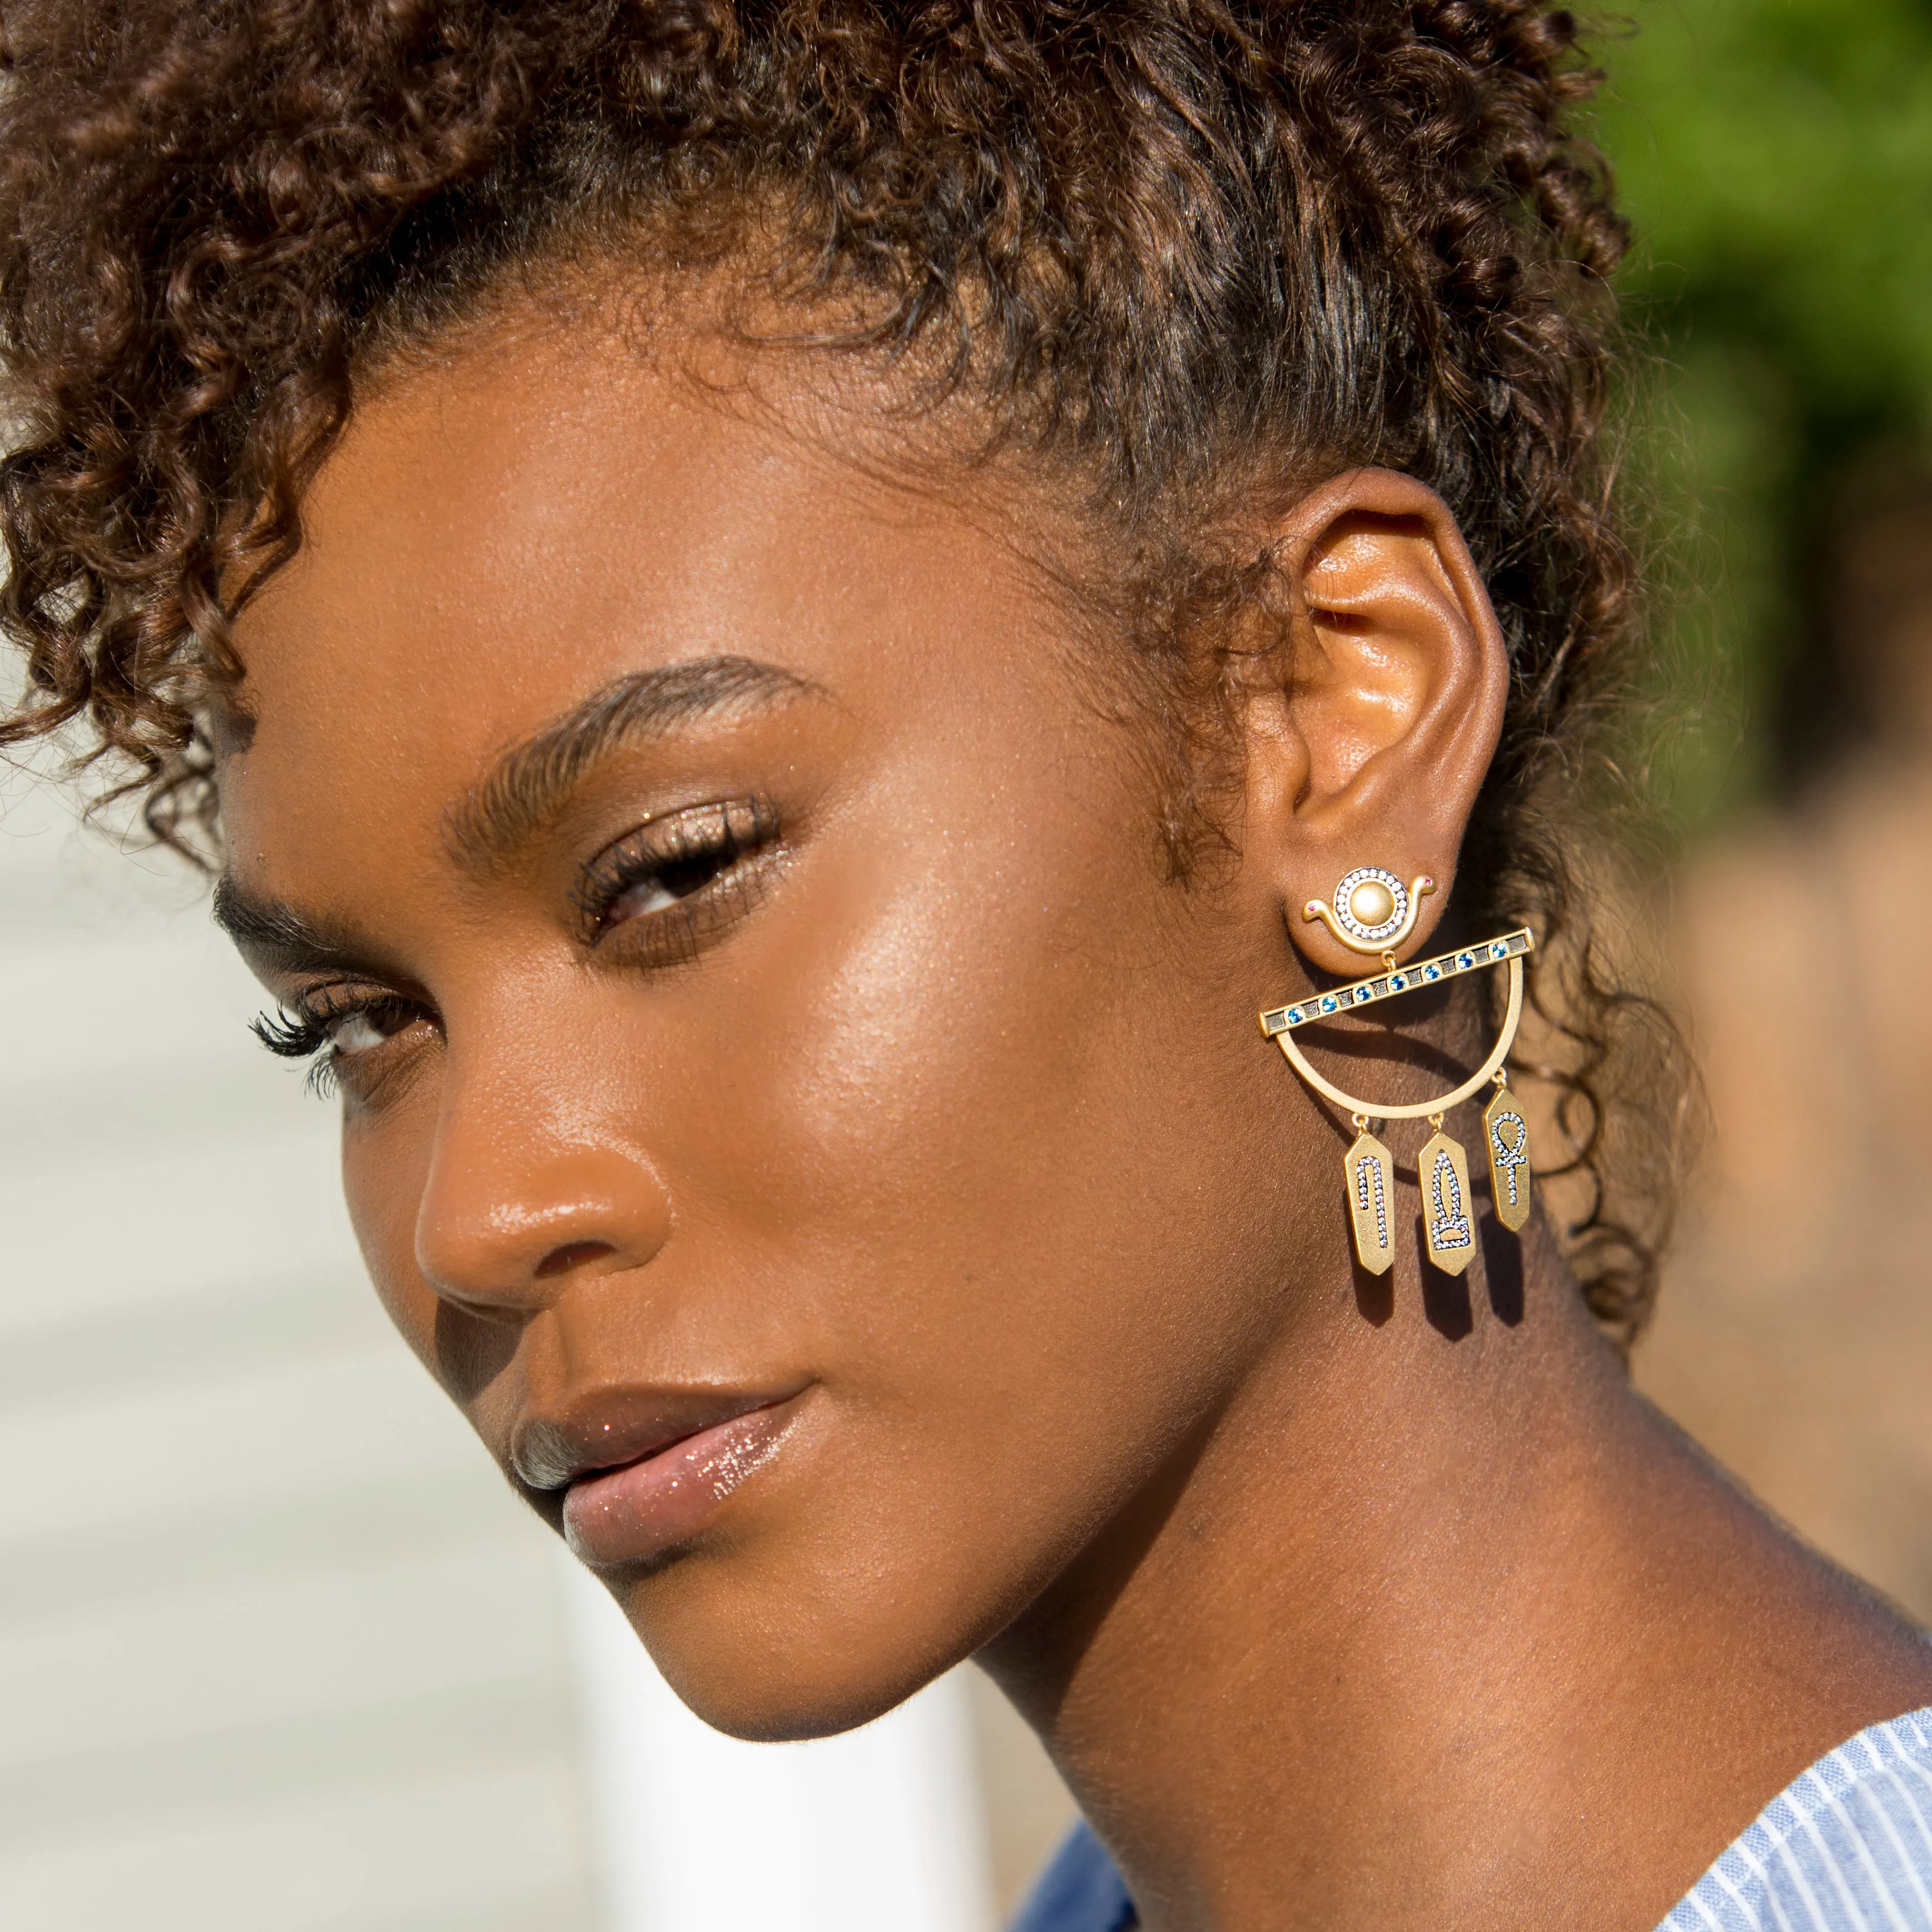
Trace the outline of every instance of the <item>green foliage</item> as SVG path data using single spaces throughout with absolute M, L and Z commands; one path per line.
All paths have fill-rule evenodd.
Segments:
M 1613 163 L 1638 240 L 1624 285 L 1638 328 L 1659 353 L 1660 376 L 1638 401 L 1634 447 L 1682 580 L 1663 656 L 1710 714 L 1697 746 L 1678 760 L 1678 808 L 1694 818 L 1758 794 L 1780 776 L 1777 688 L 1806 652 L 1822 648 L 1806 597 L 1814 525 L 1837 477 L 1862 450 L 1889 441 L 1932 447 L 1932 3 L 1910 0 L 1646 0 L 1630 20 L 1598 33 L 1595 51 L 1612 78 L 1598 111 L 1597 137 Z

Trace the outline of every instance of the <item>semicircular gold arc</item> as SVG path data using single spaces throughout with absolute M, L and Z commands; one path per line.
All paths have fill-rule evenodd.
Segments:
M 1520 1023 L 1523 992 L 1522 956 L 1513 954 L 1507 963 L 1508 986 L 1507 1009 L 1496 1045 L 1478 1071 L 1450 1093 L 1428 1102 L 1390 1105 L 1378 1104 L 1351 1095 L 1319 1073 L 1286 1030 L 1274 1036 L 1282 1053 L 1296 1071 L 1314 1090 L 1352 1114 L 1382 1120 L 1430 1118 L 1479 1093 L 1503 1066 Z

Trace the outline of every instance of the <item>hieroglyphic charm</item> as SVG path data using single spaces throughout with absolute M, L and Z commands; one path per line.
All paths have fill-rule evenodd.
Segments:
M 1526 1120 L 1507 1084 L 1502 1084 L 1483 1114 L 1484 1135 L 1488 1156 L 1492 1200 L 1496 1220 L 1514 1233 L 1520 1230 L 1529 1216 L 1532 1202 L 1532 1173 Z
M 1390 1269 L 1394 1257 L 1394 1175 L 1392 1156 L 1386 1146 L 1364 1128 L 1345 1155 L 1345 1180 L 1357 1256 L 1364 1269 L 1379 1275 Z
M 1441 1130 L 1439 1125 L 1418 1157 L 1425 1238 L 1429 1258 L 1437 1268 L 1450 1274 L 1460 1274 L 1466 1268 L 1474 1250 L 1474 1229 L 1466 1160 L 1462 1146 Z

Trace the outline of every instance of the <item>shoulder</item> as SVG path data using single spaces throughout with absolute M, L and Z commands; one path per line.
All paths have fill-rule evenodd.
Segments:
M 1780 1794 L 1720 1856 L 1665 1922 L 1661 1932 L 1821 1932 L 1843 1927 L 1864 1932 L 1932 1932 L 1932 1706 L 1868 1727 L 1815 1762 Z
M 1668 1916 L 1661 1932 L 1932 1932 L 1932 1706 L 1867 1728 L 1818 1760 L 1768 1805 Z M 1011 1932 L 1131 1932 L 1136 1919 L 1124 1886 L 1100 1842 L 1083 1822 L 1061 1846 L 1011 1928 Z

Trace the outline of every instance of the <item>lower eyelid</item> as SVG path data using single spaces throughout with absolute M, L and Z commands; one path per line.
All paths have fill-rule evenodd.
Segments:
M 418 1016 L 394 1033 L 383 1036 L 370 1046 L 344 1052 L 337 1048 L 326 1054 L 319 1064 L 326 1069 L 327 1078 L 360 1108 L 397 1096 L 413 1079 L 422 1063 L 424 1051 L 431 1042 L 427 1036 L 434 1030 Z

